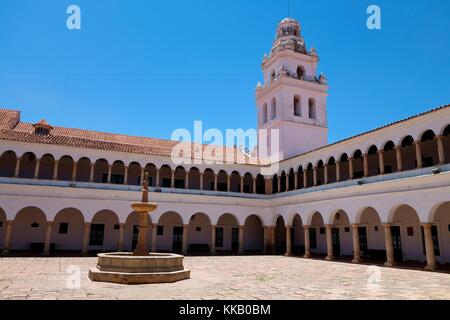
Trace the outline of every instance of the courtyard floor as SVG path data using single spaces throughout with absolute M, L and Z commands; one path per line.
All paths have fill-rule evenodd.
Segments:
M 130 286 L 91 282 L 87 276 L 89 268 L 96 265 L 97 258 L 0 258 L 0 300 L 7 299 L 246 299 L 426 299 L 450 299 L 450 274 L 404 269 L 378 267 L 346 263 L 278 256 L 218 256 L 214 257 L 185 257 L 185 267 L 191 270 L 191 279 L 173 284 L 165 284 Z

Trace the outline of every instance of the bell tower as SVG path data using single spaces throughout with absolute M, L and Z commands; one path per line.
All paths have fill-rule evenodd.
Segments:
M 264 55 L 262 66 L 264 84 L 258 83 L 256 90 L 256 99 L 258 119 L 258 129 L 268 129 L 268 156 L 274 155 L 278 150 L 270 150 L 271 140 L 274 136 L 272 129 L 279 129 L 279 159 L 282 160 L 323 146 L 328 143 L 328 136 L 326 102 L 328 86 L 326 77 L 322 74 L 317 77 L 316 73 L 319 60 L 316 50 L 312 48 L 308 51 L 304 40 L 301 34 L 301 27 L 299 22 L 290 18 L 286 18 L 279 23 L 274 41 L 269 56 Z

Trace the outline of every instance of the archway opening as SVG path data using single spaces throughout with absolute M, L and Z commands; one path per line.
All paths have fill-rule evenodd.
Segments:
M 6 215 L 5 211 L 1 208 L 0 209 L 0 251 L 3 250 L 4 250 L 5 229 L 6 229 Z
M 332 235 L 333 253 L 335 257 L 344 256 L 351 256 L 353 251 L 352 235 L 349 218 L 346 212 L 340 209 L 334 216 L 333 223 Z
M 92 220 L 90 228 L 89 246 L 89 250 L 96 251 L 113 251 L 117 250 L 119 237 L 120 227 L 118 216 L 113 211 L 109 210 L 101 210 L 95 214 Z
M 169 188 L 171 187 L 172 175 L 172 169 L 167 165 L 163 165 L 160 169 L 160 179 L 159 186 L 163 187 L 164 188 Z
M 391 232 L 393 240 L 394 250 L 394 257 L 395 261 L 423 261 L 425 260 L 423 252 L 420 221 L 416 211 L 411 207 L 407 205 L 401 205 L 394 211 L 393 218 L 393 223 L 391 227 Z
M 371 260 L 379 261 L 383 262 L 386 261 L 386 255 L 384 235 L 384 230 L 379 216 L 376 210 L 371 207 L 367 207 L 362 211 L 360 216 L 358 230 L 361 255 L 364 259 Z
M 311 225 L 309 229 L 310 249 L 311 253 L 313 253 L 317 255 L 321 255 L 327 252 L 326 239 L 326 232 L 323 217 L 319 212 L 315 212 L 311 219 Z
M 356 150 L 353 155 L 353 177 L 354 179 L 358 179 L 364 177 L 364 174 L 363 159 L 361 150 Z
M 317 186 L 322 185 L 323 185 L 325 180 L 324 173 L 324 165 L 322 160 L 320 160 L 317 165 Z
M 348 156 L 345 152 L 340 158 L 339 169 L 340 176 L 339 177 L 339 181 L 344 181 L 349 180 L 350 177 L 349 172 L 349 161 Z
M 450 125 L 447 125 L 443 132 L 443 145 L 444 151 L 445 163 L 450 163 Z
M 28 152 L 21 157 L 20 163 L 19 176 L 21 178 L 33 178 L 34 176 L 36 164 L 36 157 L 34 153 Z
M 336 162 L 334 157 L 331 157 L 328 162 L 328 183 L 335 183 L 336 181 Z
M 149 186 L 153 187 L 159 186 L 161 186 L 157 180 L 157 169 L 155 165 L 151 163 L 148 164 L 147 163 L 144 169 L 144 175 L 146 171 L 148 174 L 148 180 Z M 142 176 L 142 171 L 139 176 L 139 186 L 140 184 L 141 186 L 143 177 Z
M 94 169 L 94 182 L 99 183 L 107 183 L 108 179 L 109 164 L 107 160 L 103 159 L 99 159 L 95 162 Z
M 233 192 L 240 192 L 240 176 L 238 172 L 234 171 L 231 173 L 230 180 L 231 185 L 230 187 L 230 191 Z
M 230 252 L 234 253 L 238 252 L 239 246 L 239 227 L 237 219 L 231 214 L 227 213 L 220 216 L 217 222 L 216 231 L 216 240 L 215 238 L 216 251 L 221 252 Z
M 209 254 L 211 247 L 211 242 L 212 228 L 211 223 L 209 218 L 206 214 L 202 213 L 197 213 L 192 215 L 189 222 L 188 245 L 188 252 L 192 254 Z
M 280 182 L 279 191 L 281 192 L 285 192 L 286 190 L 286 173 L 283 171 L 281 174 L 280 178 Z
M 125 223 L 124 230 L 123 250 L 132 251 L 137 247 L 139 231 L 140 219 L 140 213 L 132 211 L 128 216 Z M 147 244 L 149 251 L 152 246 L 152 220 L 150 215 L 148 213 L 147 218 Z
M 379 175 L 380 171 L 379 159 L 378 148 L 374 145 L 372 145 L 369 149 L 367 155 L 368 177 L 369 176 L 374 176 Z
M 263 175 L 259 174 L 258 174 L 256 178 L 256 192 L 259 194 L 264 194 L 266 193 L 265 188 L 265 180 Z
M 72 180 L 72 176 L 74 164 L 72 157 L 68 156 L 63 156 L 58 162 L 58 180 L 63 181 L 70 181 Z
M 192 167 L 189 171 L 189 181 L 188 188 L 197 190 L 200 189 L 200 172 L 198 168 L 194 167 Z
M 296 179 L 294 170 L 292 167 L 289 172 L 288 181 L 288 190 L 290 191 L 295 189 L 295 179 Z
M 450 201 L 447 201 L 439 206 L 434 213 L 430 221 L 434 222 L 433 223 L 431 230 L 433 241 L 436 260 L 443 264 L 444 263 L 450 263 L 450 214 L 449 216 L 450 209 Z
M 77 181 L 84 182 L 88 182 L 90 181 L 90 177 L 91 163 L 89 159 L 85 157 L 83 157 L 77 161 L 76 175 L 75 180 Z
M 250 173 L 246 173 L 244 176 L 243 183 L 243 192 L 246 193 L 252 193 L 254 192 L 253 187 L 253 178 L 251 174 Z
M 437 145 L 437 141 L 436 141 L 434 132 L 432 130 L 428 130 L 422 134 L 421 139 L 421 147 L 422 163 L 423 167 L 428 167 L 437 165 L 439 162 L 439 158 Z
M 214 171 L 210 169 L 206 169 L 204 172 L 203 177 L 203 189 L 206 190 L 210 190 L 210 191 L 214 190 L 215 187 L 214 186 L 215 176 Z
M 414 140 L 411 136 L 407 136 L 402 140 L 401 145 L 402 170 L 404 171 L 408 170 L 412 170 L 416 168 L 417 167 L 416 154 L 414 142 Z
M 264 230 L 262 222 L 258 216 L 254 215 L 250 215 L 245 221 L 244 228 L 244 250 L 249 253 L 262 253 L 264 249 Z
M 294 255 L 304 255 L 305 253 L 304 234 L 304 230 L 302 220 L 300 216 L 301 215 L 296 214 L 294 218 L 292 223 L 291 242 L 292 248 L 291 250 Z
M 18 212 L 13 222 L 11 240 L 11 251 L 29 251 L 37 253 L 42 253 L 44 249 L 45 239 L 47 227 L 47 220 L 45 214 L 41 209 L 34 207 L 26 207 Z
M 182 249 L 183 231 L 183 222 L 181 217 L 178 213 L 174 212 L 166 212 L 159 218 L 157 230 L 157 239 L 156 243 L 158 252 L 172 252 L 181 253 Z
M 224 170 L 220 170 L 217 176 L 217 190 L 220 191 L 227 191 L 228 186 L 227 183 L 228 177 L 227 179 L 227 174 Z
M 0 176 L 5 177 L 14 177 L 15 173 L 15 171 L 17 160 L 16 162 L 17 157 L 16 153 L 12 151 L 5 151 L 0 158 Z
M 85 222 L 83 214 L 78 209 L 72 208 L 65 208 L 58 213 L 53 221 L 52 232 L 52 238 L 51 243 L 54 244 L 54 250 L 67 252 L 80 251 L 82 250 L 84 229 Z
M 279 216 L 276 221 L 275 230 L 275 252 L 278 254 L 282 254 L 286 253 L 286 231 L 285 224 L 284 220 L 282 216 Z
M 186 171 L 183 167 L 179 166 L 175 169 L 174 178 L 174 187 L 178 189 L 184 189 L 186 186 L 185 182 L 186 178 Z
M 114 184 L 124 184 L 125 172 L 125 166 L 123 162 L 119 160 L 114 162 L 111 169 L 111 183 Z
M 384 173 L 387 174 L 395 172 L 399 171 L 398 170 L 396 158 L 395 144 L 391 141 L 388 141 L 384 146 L 383 151 L 384 169 Z
M 139 163 L 135 162 L 131 162 L 128 167 L 128 175 L 126 183 L 129 185 L 133 185 L 137 186 L 141 185 L 141 167 Z M 149 184 L 150 186 L 152 185 L 149 180 Z

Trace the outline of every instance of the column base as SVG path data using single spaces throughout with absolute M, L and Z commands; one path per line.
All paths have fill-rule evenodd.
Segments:
M 357 258 L 352 259 L 352 263 L 356 264 L 360 263 L 361 259 L 359 257 Z
M 217 254 L 217 253 L 215 250 L 214 252 L 210 252 L 210 256 L 216 256 Z
M 303 256 L 303 258 L 307 259 L 310 258 L 311 258 L 311 254 L 309 253 L 305 253 Z
M 284 254 L 287 258 L 288 257 L 292 256 L 292 253 L 289 252 L 288 254 L 288 252 Z
M 437 267 L 432 265 L 428 265 L 424 267 L 425 270 L 432 271 L 437 269 Z
M 334 260 L 334 256 L 326 256 L 325 259 L 327 261 L 333 261 Z
M 386 261 L 384 264 L 385 267 L 392 267 L 396 265 L 396 263 L 394 262 Z

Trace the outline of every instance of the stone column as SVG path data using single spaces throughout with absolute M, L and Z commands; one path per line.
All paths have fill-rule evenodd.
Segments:
M 59 160 L 54 160 L 54 167 L 53 176 L 53 180 L 58 180 L 58 174 Z
M 71 181 L 76 181 L 77 170 L 77 166 L 78 162 L 74 161 L 73 162 L 72 175 L 71 179 L 73 180 Z
M 90 227 L 91 223 L 87 222 L 86 221 L 84 228 L 83 240 L 82 255 L 86 255 L 88 254 L 88 250 L 90 233 Z
M 288 191 L 289 191 L 289 185 L 290 175 L 286 175 L 285 184 L 285 190 Z
M 175 172 L 173 169 L 171 172 L 171 181 L 170 188 L 174 188 L 175 186 Z
M 17 157 L 16 159 L 16 163 L 14 176 L 15 178 L 19 177 L 20 169 L 21 157 Z
M 117 248 L 118 252 L 119 252 L 123 251 L 124 237 L 125 225 L 124 223 L 120 223 L 119 233 L 118 246 L 117 244 L 118 250 Z
M 269 230 L 270 238 L 271 254 L 275 254 L 275 227 L 271 226 Z
M 308 225 L 304 225 L 304 235 L 305 249 L 305 253 L 303 257 L 305 258 L 309 258 L 311 257 L 310 248 L 310 226 Z
M 424 224 L 422 224 L 424 231 L 425 245 L 427 264 L 425 268 L 427 270 L 435 270 L 436 268 L 436 262 L 434 249 L 434 245 L 432 237 L 432 232 L 431 230 L 432 224 L 428 223 Z
M 48 221 L 47 224 L 45 240 L 44 246 L 44 250 L 43 254 L 44 256 L 48 256 L 50 253 L 50 248 L 52 233 L 53 222 L 52 221 Z
M 307 188 L 307 170 L 306 168 L 303 172 L 303 188 Z
M 315 167 L 313 169 L 313 185 L 314 187 L 317 186 L 317 182 L 318 178 L 317 180 L 318 172 L 317 173 L 318 169 L 319 168 Z
M 253 194 L 256 194 L 256 179 L 254 176 L 252 179 Z
M 95 164 L 91 163 L 90 166 L 90 176 L 89 180 L 91 183 L 94 182 L 94 172 Z
M 128 174 L 129 168 L 128 166 L 124 166 L 124 185 L 128 185 Z
M 353 180 L 354 176 L 353 165 L 353 158 L 351 157 L 348 158 L 349 168 L 349 179 L 352 180 Z
M 160 181 L 160 171 L 158 168 L 156 171 L 156 176 L 155 187 L 159 187 L 161 186 Z M 143 180 L 144 175 L 140 176 L 142 177 L 141 180 Z
M 328 164 L 324 164 L 324 184 L 328 184 Z
M 243 193 L 244 191 L 244 177 L 241 177 L 240 180 L 240 193 Z
M 152 224 L 152 237 L 151 248 L 151 252 L 156 252 L 157 244 L 157 230 L 158 224 Z
M 384 231 L 385 237 L 386 258 L 388 260 L 383 264 L 386 266 L 391 266 L 395 265 L 394 258 L 393 242 L 391 230 L 391 225 L 389 224 L 383 224 Z
M 211 225 L 211 241 L 210 253 L 211 255 L 215 255 L 216 253 L 216 225 Z
M 203 190 L 204 181 L 203 183 L 204 176 L 203 173 L 200 173 L 200 190 Z
M 8 254 L 10 249 L 11 240 L 12 234 L 12 230 L 13 222 L 12 220 L 8 220 L 7 222 L 6 220 L 6 227 L 4 239 L 4 248 L 2 253 L 4 254 Z
M 265 179 L 265 193 L 268 194 L 272 194 L 273 192 L 273 183 L 272 179 Z
M 325 259 L 325 260 L 330 261 L 334 259 L 333 247 L 332 236 L 332 231 L 333 225 L 326 225 L 326 232 L 327 250 L 327 255 Z
M 297 190 L 298 188 L 298 172 L 295 172 L 294 175 L 294 189 Z
M 384 152 L 383 150 L 379 150 L 378 152 L 379 158 L 379 164 L 380 174 L 384 174 L 385 167 L 384 162 Z
M 216 174 L 214 174 L 214 191 L 217 191 L 218 190 L 217 186 L 218 182 L 218 175 Z
M 397 172 L 401 172 L 403 170 L 402 163 L 401 147 L 399 146 L 395 146 L 394 148 L 396 153 L 397 171 Z
M 240 254 L 244 254 L 244 225 L 239 225 L 239 248 L 238 253 Z
M 421 168 L 423 167 L 422 160 L 421 146 L 421 142 L 420 141 L 416 141 L 414 142 L 416 154 L 417 168 Z
M 182 245 L 182 253 L 183 255 L 187 255 L 188 241 L 188 236 L 189 226 L 190 225 L 187 224 L 183 225 Z
M 335 162 L 336 166 L 336 182 L 339 182 L 340 180 L 340 161 L 337 161 Z
M 286 256 L 290 256 L 292 255 L 291 238 L 291 234 L 292 226 L 286 226 Z
M 189 171 L 186 171 L 185 182 L 185 189 L 189 189 Z
M 229 175 L 227 175 L 227 192 L 230 192 L 231 190 L 231 176 Z
M 112 169 L 112 165 L 108 164 L 108 168 L 107 183 L 109 184 L 111 183 Z
M 41 159 L 37 158 L 39 159 L 36 159 L 36 164 L 34 174 L 34 179 L 38 179 L 39 178 L 39 174 L 40 166 Z
M 364 177 L 368 177 L 369 175 L 368 158 L 368 154 L 364 154 L 363 157 L 363 163 Z
M 264 245 L 264 254 L 268 254 L 269 238 L 270 237 L 269 232 L 269 227 L 264 226 L 263 229 L 264 227 L 264 241 L 263 239 Z
M 281 191 L 281 176 L 277 176 L 279 177 L 277 178 L 278 180 L 278 184 L 277 182 L 278 186 L 278 190 L 277 190 L 279 194 Z
M 445 164 L 445 156 L 443 140 L 443 136 L 439 135 L 440 136 L 435 136 L 434 140 L 435 139 L 437 143 L 437 147 L 438 151 L 439 163 L 437 164 L 441 165 Z
M 353 247 L 354 257 L 352 261 L 354 263 L 359 263 L 360 261 L 361 254 L 360 250 L 359 233 L 359 226 L 356 224 L 352 224 L 352 229 Z

